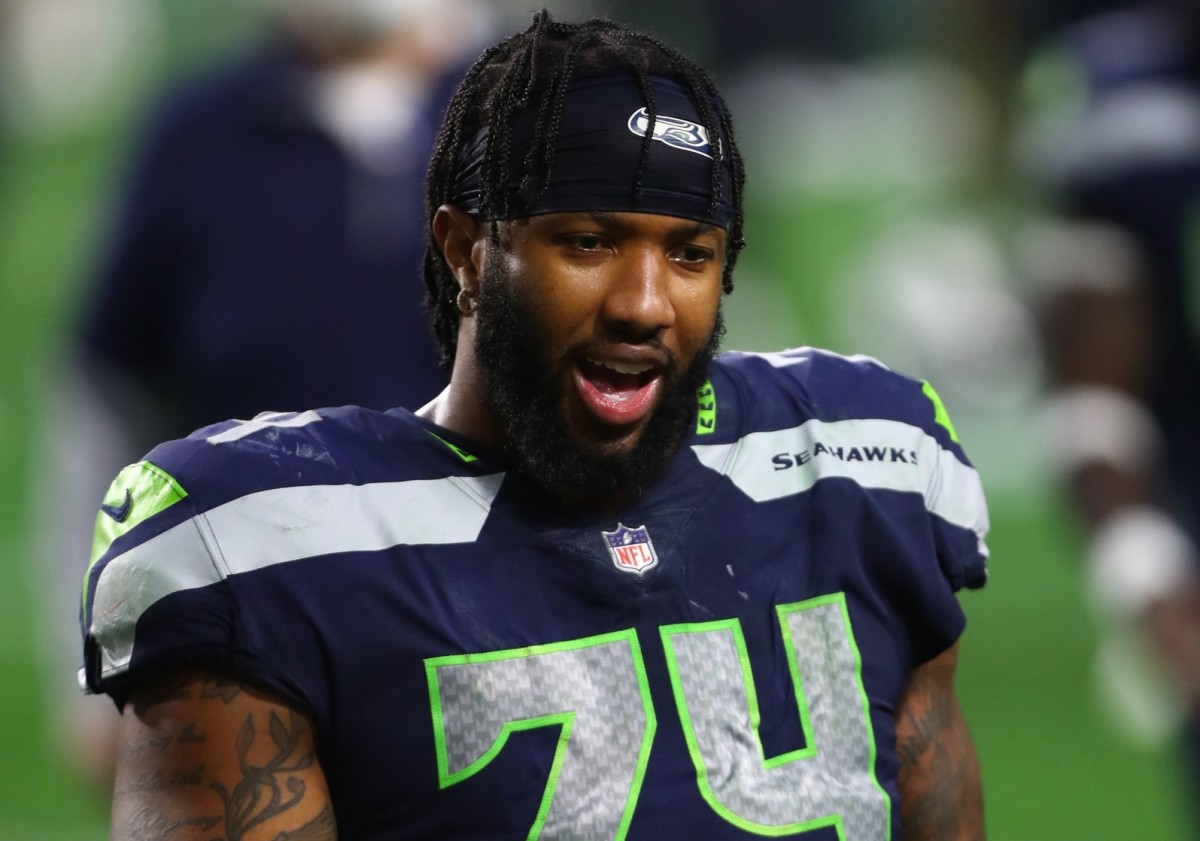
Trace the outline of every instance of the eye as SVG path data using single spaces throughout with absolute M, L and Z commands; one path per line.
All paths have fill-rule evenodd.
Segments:
M 692 244 L 686 244 L 675 249 L 670 256 L 673 261 L 688 266 L 700 267 L 715 258 L 714 251 L 709 248 Z
M 599 234 L 587 233 L 579 233 L 565 236 L 563 241 L 572 248 L 580 251 L 589 252 L 594 252 L 603 250 L 606 246 L 604 239 Z

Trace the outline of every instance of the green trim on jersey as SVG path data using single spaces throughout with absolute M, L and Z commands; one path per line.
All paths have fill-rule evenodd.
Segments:
M 110 486 L 96 516 L 92 548 L 88 572 L 115 540 L 146 520 L 185 498 L 187 493 L 170 474 L 148 461 L 141 461 L 123 468 Z M 83 595 L 86 601 L 86 576 Z
M 948 432 L 952 441 L 956 443 L 961 443 L 953 424 L 942 400 L 930 382 L 926 380 L 921 382 L 924 395 L 933 403 L 935 411 L 935 422 L 945 428 Z
M 430 431 L 426 430 L 427 434 L 439 441 L 447 447 L 465 463 L 471 463 L 478 460 L 476 456 L 471 454 L 459 447 Z
M 712 434 L 716 430 L 717 410 L 715 390 L 712 385 L 711 380 L 707 380 L 697 391 L 698 409 L 696 435 Z

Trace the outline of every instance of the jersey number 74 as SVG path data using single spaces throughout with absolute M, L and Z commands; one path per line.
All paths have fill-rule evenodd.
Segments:
M 843 841 L 886 841 L 890 836 L 890 801 L 874 774 L 876 747 L 861 672 L 861 659 L 849 622 L 843 593 L 777 607 L 807 747 L 765 759 L 758 731 L 760 716 L 743 635 L 737 619 L 660 628 L 675 700 L 703 798 L 721 818 L 754 835 L 783 836 L 833 826 Z M 426 662 L 441 788 L 449 787 L 479 772 L 503 749 L 511 732 L 542 727 L 561 727 L 555 755 L 537 816 L 527 839 L 623 840 L 636 809 L 656 726 L 643 659 L 634 629 L 559 643 L 512 650 L 434 658 Z

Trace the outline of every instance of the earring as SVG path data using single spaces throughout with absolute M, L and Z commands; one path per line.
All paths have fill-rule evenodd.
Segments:
M 468 293 L 466 289 L 460 289 L 455 301 L 457 308 L 462 315 L 469 315 L 474 312 L 476 304 L 473 296 Z

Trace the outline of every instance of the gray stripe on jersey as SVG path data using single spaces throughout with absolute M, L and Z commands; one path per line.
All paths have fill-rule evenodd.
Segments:
M 730 351 L 726 356 L 737 357 L 752 357 L 761 359 L 775 368 L 786 368 L 794 365 L 811 364 L 813 356 L 823 356 L 855 363 L 865 363 L 873 365 L 885 370 L 891 370 L 888 366 L 876 358 L 863 354 L 844 355 L 830 350 L 808 346 L 800 346 L 781 351 L 773 352 L 758 352 Z
M 752 433 L 731 444 L 692 445 L 693 449 L 703 466 L 728 476 L 740 490 L 759 503 L 805 492 L 824 478 L 849 478 L 864 487 L 920 493 L 929 512 L 954 525 L 975 531 L 981 554 L 988 555 L 984 539 L 988 529 L 988 516 L 982 487 L 977 471 L 958 459 L 921 428 L 898 421 L 882 419 L 855 419 L 829 422 L 812 420 L 788 429 Z
M 323 420 L 315 410 L 309 410 L 302 413 L 286 412 L 265 412 L 248 421 L 240 420 L 234 421 L 236 425 L 206 438 L 207 443 L 216 445 L 236 441 L 263 429 L 271 427 L 290 428 L 302 427 Z
M 323 485 L 280 488 L 247 495 L 202 513 L 108 561 L 97 582 L 89 632 L 100 645 L 104 678 L 125 671 L 132 657 L 136 622 L 151 605 L 172 593 L 215 583 L 227 576 L 330 553 L 378 551 L 397 545 L 423 545 L 473 542 L 478 536 L 503 479 L 503 473 L 478 478 L 462 477 L 360 485 Z

